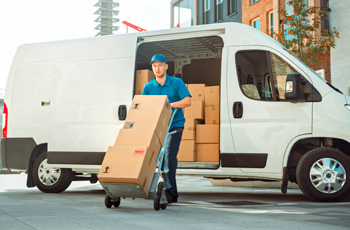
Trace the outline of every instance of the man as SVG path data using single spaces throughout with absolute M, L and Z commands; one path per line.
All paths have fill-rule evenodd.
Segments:
M 185 118 L 182 109 L 191 105 L 191 96 L 184 82 L 179 78 L 173 77 L 166 74 L 168 66 L 165 56 L 161 54 L 156 54 L 152 57 L 151 62 L 152 68 L 155 76 L 154 79 L 147 83 L 143 89 L 142 95 L 167 95 L 171 108 L 178 108 L 173 120 L 169 133 L 167 142 L 168 144 L 165 150 L 163 175 L 168 203 L 177 202 L 178 195 L 176 181 L 177 157 L 178 152 L 184 126 Z

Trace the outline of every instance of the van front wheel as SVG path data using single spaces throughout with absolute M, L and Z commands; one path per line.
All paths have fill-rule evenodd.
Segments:
M 54 168 L 50 167 L 47 161 L 47 152 L 43 152 L 36 160 L 33 166 L 33 179 L 35 183 L 39 190 L 46 193 L 58 193 L 62 192 L 68 188 L 74 178 L 74 174 L 71 169 L 66 169 Z
M 320 201 L 333 202 L 347 199 L 350 193 L 350 162 L 349 157 L 342 152 L 336 149 L 328 147 L 322 147 L 320 148 L 314 149 L 306 153 L 299 161 L 296 171 L 296 176 L 298 184 L 302 192 L 311 199 L 315 201 Z

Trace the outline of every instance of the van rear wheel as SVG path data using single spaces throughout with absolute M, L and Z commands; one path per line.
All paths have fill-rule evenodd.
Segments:
M 350 159 L 342 152 L 336 149 L 328 147 L 323 147 L 314 149 L 306 153 L 299 161 L 296 171 L 296 176 L 298 184 L 301 190 L 306 196 L 315 201 L 325 201 L 330 202 L 341 201 L 350 197 Z
M 37 158 L 33 166 L 33 179 L 35 183 L 39 190 L 46 193 L 59 193 L 65 191 L 69 186 L 74 178 L 74 174 L 71 169 L 67 169 L 53 168 L 48 165 L 47 160 L 47 152 L 45 151 Z

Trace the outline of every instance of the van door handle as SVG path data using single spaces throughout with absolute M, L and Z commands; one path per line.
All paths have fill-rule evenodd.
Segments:
M 233 107 L 233 114 L 234 118 L 242 118 L 243 114 L 243 106 L 242 102 L 234 102 Z
M 118 116 L 119 120 L 125 120 L 127 115 L 127 109 L 126 105 L 120 105 L 118 109 Z

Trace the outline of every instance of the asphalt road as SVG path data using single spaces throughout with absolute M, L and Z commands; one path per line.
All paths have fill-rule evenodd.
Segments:
M 319 203 L 310 201 L 297 189 L 288 190 L 288 194 L 282 195 L 279 189 L 223 187 L 212 186 L 208 179 L 197 177 L 178 177 L 178 184 L 180 195 L 179 202 L 168 206 L 165 210 L 155 211 L 153 207 L 153 201 L 144 199 L 122 199 L 120 207 L 107 209 L 104 204 L 105 193 L 99 184 L 91 184 L 87 182 L 74 182 L 68 190 L 59 194 L 45 194 L 34 188 L 25 188 L 26 174 L 18 175 L 0 175 L 0 230 L 59 229 L 59 230 L 72 229 L 86 230 L 97 229 L 192 229 L 291 229 L 328 229 L 349 229 L 350 223 L 350 202 L 334 203 Z

